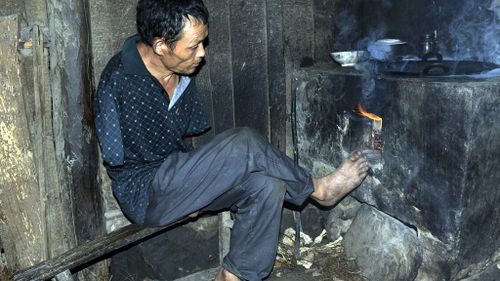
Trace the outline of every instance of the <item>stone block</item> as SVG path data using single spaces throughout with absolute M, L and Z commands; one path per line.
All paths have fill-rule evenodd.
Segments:
M 358 212 L 351 226 L 345 235 L 344 241 L 344 245 L 347 256 L 356 258 L 356 262 L 365 277 L 372 281 L 382 280 L 387 281 L 414 280 L 417 275 L 418 269 L 422 261 L 422 255 L 419 241 L 415 231 L 397 220 L 367 205 L 363 205 Z
M 500 246 L 500 192 L 500 123 L 498 119 L 500 112 L 500 78 L 476 79 L 464 77 L 433 77 L 381 75 L 368 79 L 353 68 L 341 68 L 330 65 L 319 65 L 295 70 L 292 87 L 297 96 L 297 136 L 300 164 L 312 170 L 317 162 L 334 168 L 353 150 L 363 148 L 363 134 L 369 123 L 353 111 L 359 102 L 363 102 L 367 110 L 381 116 L 383 120 L 382 141 L 382 164 L 373 166 L 369 177 L 350 195 L 358 200 L 368 204 L 418 230 L 419 236 L 426 249 L 446 256 L 446 261 L 433 264 L 448 278 L 471 265 L 488 259 Z M 366 91 L 367 81 L 371 83 L 372 89 Z

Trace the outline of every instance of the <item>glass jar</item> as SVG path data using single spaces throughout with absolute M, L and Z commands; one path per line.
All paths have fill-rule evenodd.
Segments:
M 427 33 L 422 36 L 421 43 L 421 55 L 423 56 L 429 53 L 437 52 L 436 51 L 436 40 L 435 35 L 431 33 Z

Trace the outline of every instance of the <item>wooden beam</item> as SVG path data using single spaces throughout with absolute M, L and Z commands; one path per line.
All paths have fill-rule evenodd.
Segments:
M 53 277 L 65 271 L 99 260 L 108 254 L 120 249 L 121 248 L 166 230 L 173 225 L 155 228 L 149 228 L 142 226 L 132 224 L 110 233 L 102 237 L 74 248 L 54 258 L 44 261 L 33 266 L 16 272 L 12 277 L 13 281 L 45 280 Z

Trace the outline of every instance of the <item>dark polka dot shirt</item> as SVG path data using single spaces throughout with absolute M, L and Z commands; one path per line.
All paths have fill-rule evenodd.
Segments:
M 121 51 L 111 59 L 102 73 L 93 107 L 97 134 L 103 160 L 112 181 L 113 192 L 124 213 L 135 223 L 143 223 L 148 203 L 150 186 L 157 169 L 168 155 L 175 151 L 189 151 L 184 141 L 184 137 L 201 133 L 209 128 L 201 99 L 199 98 L 194 80 L 186 76 L 181 77 L 171 100 L 161 85 L 147 70 L 136 48 L 136 44 L 139 39 L 137 35 L 126 40 Z

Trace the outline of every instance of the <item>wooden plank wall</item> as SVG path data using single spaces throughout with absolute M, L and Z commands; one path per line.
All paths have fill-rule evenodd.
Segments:
M 90 25 L 92 37 L 92 52 L 94 75 L 93 74 L 94 85 L 97 86 L 99 80 L 100 74 L 110 58 L 121 49 L 124 40 L 136 32 L 135 23 L 135 6 L 138 0 L 89 0 L 90 10 Z
M 262 0 L 246 1 L 221 1 L 207 0 L 206 4 L 211 14 L 209 41 L 206 67 L 209 75 L 203 75 L 197 79 L 210 79 L 199 87 L 207 93 L 213 119 L 213 133 L 217 133 L 233 126 L 248 126 L 254 128 L 282 150 L 286 150 L 288 129 L 286 122 L 289 116 L 288 99 L 290 92 L 287 82 L 290 78 L 287 74 L 292 68 L 297 67 L 307 58 L 319 62 L 330 61 L 328 55 L 333 44 L 333 0 L 320 1 L 292 0 L 266 1 Z
M 269 124 L 269 100 L 267 50 L 266 6 L 264 0 L 244 1 L 246 0 L 234 0 L 230 2 L 230 22 L 233 82 L 235 100 L 234 109 L 236 126 L 249 126 L 254 128 L 264 136 L 269 136 L 270 125 Z
M 18 87 L 9 88 L 16 97 L 21 96 L 22 106 L 16 109 L 17 119 L 2 118 L 6 128 L 15 125 L 11 135 L 1 133 L 3 137 L 13 137 L 29 146 L 17 151 L 24 153 L 22 158 L 8 143 L 1 143 L 7 161 L 1 161 L 1 171 L 5 172 L 10 160 L 18 163 L 9 170 L 17 181 L 2 181 L 0 185 L 0 200 L 7 203 L 0 205 L 3 209 L 1 218 L 9 223 L 1 226 L 2 256 L 6 257 L 8 268 L 14 270 L 59 254 L 77 244 L 91 239 L 103 233 L 103 224 L 100 194 L 97 183 L 97 157 L 90 105 L 92 85 L 92 66 L 90 62 L 91 54 L 89 47 L 88 8 L 85 1 L 32 0 L 28 1 L 2 0 L 0 15 L 19 14 L 19 28 L 1 28 L 2 32 L 14 32 L 16 39 L 11 36 L 2 37 L 2 43 L 6 46 L 13 46 L 13 52 L 0 55 L 1 65 L 11 65 L 8 61 L 19 63 L 19 68 L 15 73 L 22 83 Z M 96 276 L 106 278 L 97 271 L 104 272 L 105 267 L 79 274 L 83 280 L 95 280 Z M 32 173 L 34 178 L 29 185 L 31 192 L 26 191 L 27 185 L 20 183 L 25 173 Z M 26 157 L 31 157 L 32 168 L 20 165 Z M 26 227 L 37 229 L 33 233 L 22 229 Z M 2 91 L 2 98 L 8 99 L 9 95 Z M 12 103 L 9 108 L 13 108 L 16 103 Z
M 209 73 L 208 80 L 210 86 L 203 87 L 200 84 L 200 89 L 204 90 L 208 93 L 208 107 L 210 108 L 212 120 L 212 134 L 217 134 L 235 126 L 234 113 L 234 99 L 231 61 L 232 61 L 231 45 L 230 20 L 229 0 L 221 0 L 217 1 L 205 1 L 210 13 L 210 22 L 209 37 L 207 49 L 207 69 L 201 69 Z
M 333 0 L 320 1 L 292 0 L 266 1 L 262 0 L 246 1 L 205 1 L 211 14 L 207 64 L 209 70 L 209 87 L 201 89 L 208 90 L 213 120 L 216 133 L 228 128 L 233 120 L 235 126 L 248 126 L 254 128 L 282 150 L 286 151 L 288 130 L 286 122 L 289 116 L 288 99 L 290 92 L 287 82 L 290 78 L 286 73 L 291 73 L 290 69 L 297 67 L 308 58 L 317 62 L 330 61 L 329 54 L 333 36 Z
M 287 125 L 286 121 L 289 114 L 287 112 L 287 96 L 285 84 L 286 80 L 285 55 L 285 41 L 284 32 L 287 27 L 283 18 L 284 10 L 284 5 L 283 1 L 266 1 L 267 31 L 267 58 L 268 80 L 268 89 L 270 136 L 270 141 L 278 148 L 284 152 L 286 149 L 286 137 Z
M 250 126 L 268 138 L 281 149 L 285 150 L 286 142 L 287 96 L 291 92 L 286 87 L 286 75 L 292 67 L 298 67 L 305 57 L 322 61 L 329 60 L 328 55 L 334 28 L 330 25 L 333 17 L 333 0 L 280 0 L 276 1 L 254 0 L 250 1 L 206 0 L 205 3 L 210 13 L 210 25 L 206 64 L 198 74 L 197 84 L 206 101 L 212 123 L 212 130 L 202 140 L 235 126 Z M 121 44 L 125 38 L 135 33 L 135 1 L 114 1 L 95 0 L 91 2 L 92 33 L 94 56 L 94 79 L 96 84 L 102 69 L 109 58 L 121 48 Z
M 91 0 L 89 3 L 89 10 L 92 53 L 93 77 L 94 92 L 98 84 L 101 73 L 110 58 L 121 49 L 124 40 L 135 33 L 135 6 L 138 0 Z M 100 188 L 103 200 L 103 206 L 106 223 L 106 231 L 110 232 L 130 222 L 122 214 L 111 190 L 111 184 L 101 160 L 99 158 L 99 170 Z
M 112 55 L 119 50 L 124 39 L 135 32 L 135 0 L 120 1 L 96 0 L 90 1 L 76 0 L 24 1 L 2 0 L 2 15 L 10 12 L 23 14 L 23 27 L 34 27 L 32 54 L 19 71 L 28 71 L 18 88 L 7 88 L 17 96 L 21 90 L 24 95 L 35 97 L 25 107 L 26 122 L 40 120 L 34 125 L 24 125 L 29 142 L 36 147 L 26 155 L 35 158 L 25 172 L 36 171 L 37 177 L 27 179 L 41 184 L 45 202 L 46 222 L 32 223 L 30 227 L 47 228 L 46 237 L 35 241 L 44 241 L 40 255 L 27 263 L 58 253 L 74 244 L 91 239 L 102 232 L 102 219 L 101 196 L 97 182 L 98 161 L 91 109 L 91 97 L 103 67 Z M 320 51 L 329 45 L 330 37 L 322 37 L 329 28 L 324 26 L 329 19 L 328 3 L 333 1 L 280 0 L 276 1 L 205 0 L 211 14 L 210 32 L 206 65 L 199 73 L 198 84 L 208 106 L 213 128 L 207 137 L 236 126 L 248 126 L 254 128 L 284 151 L 287 144 L 286 137 L 288 130 L 286 124 L 290 91 L 287 80 L 291 68 L 297 67 L 308 58 L 324 60 L 326 55 Z M 13 238 L 2 236 L 2 244 L 7 245 Z M 11 56 L 6 54 L 2 56 L 2 66 Z M 2 191 L 6 187 L 18 184 L 3 182 Z M 24 144 L 22 151 L 29 151 L 28 144 Z M 16 196 L 27 192 L 13 192 Z M 19 107 L 15 112 L 22 112 L 23 108 Z M 28 194 L 35 196 L 40 190 Z

